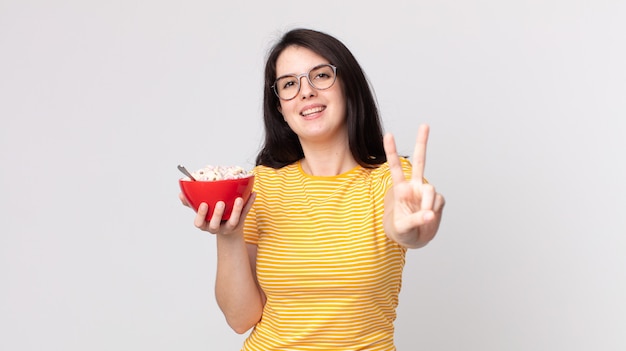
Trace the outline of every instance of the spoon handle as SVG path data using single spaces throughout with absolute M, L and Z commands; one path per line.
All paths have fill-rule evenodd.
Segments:
M 191 174 L 184 166 L 180 165 L 177 166 L 177 167 L 179 170 L 193 181 L 197 181 L 196 180 Z

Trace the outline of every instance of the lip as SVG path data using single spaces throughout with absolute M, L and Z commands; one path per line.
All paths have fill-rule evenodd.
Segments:
M 326 106 L 321 104 L 313 104 L 305 106 L 300 110 L 300 115 L 305 118 L 313 118 L 317 116 L 326 109 Z

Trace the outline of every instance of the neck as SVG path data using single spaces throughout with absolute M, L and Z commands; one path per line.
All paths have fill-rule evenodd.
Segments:
M 305 157 L 301 160 L 301 165 L 306 174 L 317 176 L 335 176 L 346 172 L 354 168 L 358 164 L 352 155 L 346 143 L 337 143 L 339 144 L 313 147 L 309 145 L 306 148 L 303 144 L 303 149 Z

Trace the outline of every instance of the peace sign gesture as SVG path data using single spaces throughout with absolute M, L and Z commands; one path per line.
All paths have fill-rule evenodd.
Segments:
M 410 179 L 406 180 L 396 148 L 394 137 L 390 134 L 386 134 L 384 138 L 384 147 L 393 183 L 392 188 L 388 190 L 385 199 L 384 227 L 388 237 L 403 246 L 414 248 L 425 246 L 435 235 L 439 226 L 445 201 L 442 195 L 436 192 L 434 186 L 424 181 L 424 174 L 427 144 L 429 132 L 429 125 L 421 125 L 419 128 L 412 163 L 412 174 Z

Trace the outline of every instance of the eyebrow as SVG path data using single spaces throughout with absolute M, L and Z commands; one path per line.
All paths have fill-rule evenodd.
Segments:
M 311 66 L 307 71 L 300 73 L 303 74 L 307 73 L 311 70 L 316 67 L 323 65 L 332 65 L 331 63 L 327 62 L 325 63 L 321 63 Z M 278 75 L 277 75 L 276 79 L 289 76 L 296 76 L 300 74 L 294 73 L 286 73 L 288 74 Z

